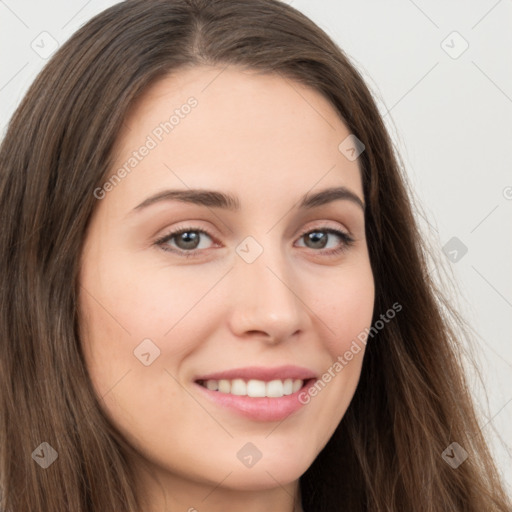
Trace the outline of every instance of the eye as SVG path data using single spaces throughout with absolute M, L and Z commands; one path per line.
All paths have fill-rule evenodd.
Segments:
M 189 226 L 171 232 L 156 240 L 155 244 L 165 251 L 188 257 L 198 256 L 201 251 L 208 249 L 208 242 L 203 243 L 202 239 L 206 238 L 213 242 L 214 237 L 205 230 L 197 227 Z M 304 232 L 300 235 L 299 240 L 304 240 L 309 248 L 326 255 L 334 255 L 346 250 L 353 244 L 354 240 L 349 234 L 342 231 L 326 227 L 315 229 Z M 334 239 L 334 247 L 328 248 L 330 239 Z M 335 241 L 337 237 L 338 242 Z
M 346 250 L 353 244 L 354 240 L 348 233 L 331 228 L 322 227 L 317 229 L 311 230 L 304 233 L 300 236 L 299 240 L 304 240 L 309 248 L 316 249 L 320 249 L 322 253 L 329 255 L 334 255 Z M 338 243 L 328 250 L 324 250 L 329 243 L 329 238 L 338 238 Z
M 213 241 L 213 237 L 206 231 L 200 228 L 190 226 L 176 230 L 155 241 L 155 245 L 159 246 L 166 251 L 178 253 L 187 257 L 194 256 L 197 250 L 203 250 L 207 248 L 201 239 L 208 238 Z M 174 245 L 170 243 L 174 241 Z

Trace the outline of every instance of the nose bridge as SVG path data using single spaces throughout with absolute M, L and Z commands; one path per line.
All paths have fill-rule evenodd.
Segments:
M 244 331 L 260 331 L 277 340 L 291 335 L 303 327 L 304 315 L 304 306 L 299 299 L 296 292 L 297 284 L 293 274 L 293 268 L 288 261 L 281 245 L 277 241 L 271 242 L 270 237 L 266 238 L 263 245 L 251 237 L 247 237 L 237 248 L 238 255 L 236 259 L 234 278 L 238 284 L 234 306 L 233 323 L 232 327 L 239 335 Z

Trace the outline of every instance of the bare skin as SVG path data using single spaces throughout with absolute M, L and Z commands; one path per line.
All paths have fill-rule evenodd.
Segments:
M 148 89 L 131 111 L 118 142 L 114 174 L 151 136 L 157 144 L 114 186 L 108 186 L 93 215 L 82 255 L 80 301 L 82 341 L 88 369 L 103 409 L 137 452 L 132 461 L 140 475 L 139 485 L 149 511 L 230 512 L 301 511 L 299 480 L 328 441 L 351 401 L 360 376 L 364 348 L 314 397 L 281 421 L 264 421 L 248 418 L 207 398 L 194 379 L 199 375 L 248 366 L 273 367 L 292 364 L 312 371 L 319 379 L 348 348 L 359 333 L 370 326 L 374 302 L 374 284 L 366 240 L 363 208 L 353 199 L 339 199 L 308 209 L 299 209 L 301 198 L 331 187 L 344 187 L 364 203 L 358 160 L 349 161 L 337 147 L 350 133 L 328 101 L 315 91 L 279 76 L 232 68 L 195 67 L 161 80 Z M 208 189 L 236 195 L 241 206 L 237 211 L 167 199 L 133 210 L 146 199 L 167 189 Z M 198 101 L 167 134 L 155 129 L 192 96 Z M 261 452 L 261 459 L 250 468 L 236 455 L 249 442 Z M 180 228 L 187 228 L 199 242 L 196 247 L 182 235 L 155 243 Z M 144 347 L 146 365 L 133 353 L 145 338 L 150 340 Z M 249 263 L 237 249 L 243 241 L 246 254 L 259 255 Z M 328 228 L 350 235 L 351 244 Z M 326 246 L 305 235 L 314 231 Z

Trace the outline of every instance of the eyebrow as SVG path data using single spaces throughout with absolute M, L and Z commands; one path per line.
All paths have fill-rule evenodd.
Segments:
M 239 211 L 241 207 L 239 199 L 236 196 L 218 191 L 201 189 L 189 189 L 187 190 L 165 190 L 147 198 L 133 209 L 131 213 L 137 212 L 157 203 L 173 200 L 207 207 L 224 209 L 232 211 Z M 339 200 L 344 200 L 349 201 L 357 205 L 364 211 L 365 205 L 358 195 L 344 186 L 328 188 L 319 192 L 304 195 L 300 200 L 299 209 L 311 209 L 317 207 Z

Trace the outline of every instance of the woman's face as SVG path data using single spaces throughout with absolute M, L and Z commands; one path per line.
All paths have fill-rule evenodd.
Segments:
M 200 485 L 208 489 L 266 490 L 293 483 L 305 472 L 329 439 L 347 409 L 360 375 L 365 345 L 348 362 L 344 356 L 362 330 L 370 326 L 374 301 L 374 285 L 365 236 L 362 183 L 357 159 L 346 157 L 349 131 L 321 94 L 278 75 L 263 75 L 234 68 L 195 67 L 159 81 L 140 98 L 128 116 L 118 142 L 112 180 L 94 192 L 99 199 L 88 231 L 81 262 L 80 289 L 82 343 L 90 376 L 106 414 L 162 481 L 181 482 L 179 489 Z M 337 192 L 306 202 L 320 192 L 344 187 Z M 334 364 L 340 356 L 345 361 L 341 370 Z M 325 376 L 316 393 L 310 387 Z

